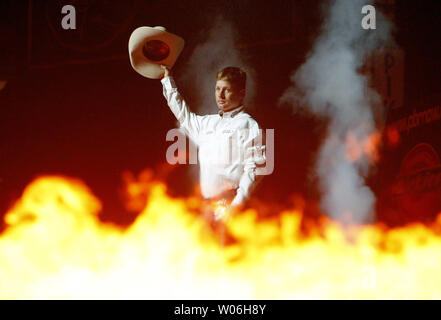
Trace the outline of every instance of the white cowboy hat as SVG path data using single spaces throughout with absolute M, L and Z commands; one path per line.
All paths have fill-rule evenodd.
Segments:
M 163 75 L 163 71 L 160 65 L 164 65 L 170 68 L 173 66 L 184 46 L 185 41 L 180 37 L 165 31 L 165 28 L 161 27 L 140 27 L 133 31 L 130 37 L 128 46 L 131 65 L 138 73 L 145 77 L 152 79 L 159 79 Z

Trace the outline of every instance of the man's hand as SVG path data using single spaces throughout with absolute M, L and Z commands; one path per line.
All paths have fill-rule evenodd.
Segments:
M 243 205 L 227 205 L 227 203 L 223 200 L 219 201 L 214 204 L 214 220 L 217 221 L 221 221 L 226 222 L 229 218 L 233 216 L 237 213 L 240 212 L 243 207 Z
M 168 77 L 172 75 L 171 70 L 170 68 L 164 65 L 161 65 L 161 67 L 164 72 L 162 79 L 163 78 Z
M 227 203 L 225 200 L 220 200 L 213 204 L 214 220 L 217 221 L 223 221 L 224 223 L 232 216 L 233 216 L 236 211 L 236 208 L 229 205 Z
M 214 211 L 214 219 L 215 221 L 224 220 L 224 222 L 228 215 L 228 206 L 227 206 L 224 204 L 216 204 L 216 207 Z

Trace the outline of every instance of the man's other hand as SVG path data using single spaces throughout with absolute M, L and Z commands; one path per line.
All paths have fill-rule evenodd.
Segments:
M 223 221 L 224 223 L 232 217 L 237 213 L 240 212 L 243 207 L 242 205 L 234 206 L 228 205 L 224 202 L 219 202 L 215 204 L 214 213 L 214 220 L 217 221 Z
M 214 215 L 214 220 L 217 221 L 226 219 L 228 215 L 228 207 L 224 201 L 219 201 L 215 204 Z

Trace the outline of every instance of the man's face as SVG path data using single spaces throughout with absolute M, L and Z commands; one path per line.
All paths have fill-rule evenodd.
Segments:
M 238 107 L 242 104 L 245 94 L 245 89 L 238 90 L 231 85 L 229 81 L 223 80 L 217 80 L 216 84 L 215 91 L 216 102 L 219 108 L 220 109 L 225 112 L 232 110 Z

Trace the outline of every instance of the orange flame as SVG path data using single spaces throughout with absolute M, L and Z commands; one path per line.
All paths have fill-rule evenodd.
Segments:
M 412 299 L 441 298 L 441 281 L 438 275 L 441 258 L 441 239 L 437 234 L 441 225 L 441 217 L 433 229 L 417 224 L 403 228 L 388 230 L 380 226 L 367 226 L 344 229 L 334 222 L 327 221 L 322 230 L 313 230 L 307 238 L 301 235 L 302 212 L 288 210 L 269 220 L 259 222 L 255 209 L 238 214 L 228 222 L 227 229 L 237 241 L 231 245 L 221 248 L 203 220 L 192 211 L 200 205 L 199 199 L 173 199 L 167 196 L 165 184 L 150 181 L 147 204 L 133 224 L 126 229 L 99 222 L 97 215 L 102 205 L 80 181 L 59 177 L 44 177 L 36 180 L 26 188 L 22 197 L 4 217 L 8 227 L 0 238 L 0 299 L 103 299 L 124 298 L 163 299 L 279 299 L 329 298 L 344 299 L 385 298 Z M 132 187 L 131 191 L 139 195 L 139 188 Z

